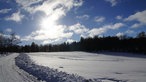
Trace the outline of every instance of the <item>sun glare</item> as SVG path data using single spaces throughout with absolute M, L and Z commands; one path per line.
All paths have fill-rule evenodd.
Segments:
M 61 26 L 57 24 L 55 19 L 51 17 L 45 17 L 47 18 L 43 18 L 40 22 L 40 27 L 39 34 L 42 34 L 43 37 L 53 38 L 52 39 L 59 37 L 57 36 L 62 36 L 62 32 L 63 32 L 62 26 Z M 51 20 L 51 18 L 52 18 L 52 19 Z
M 57 26 L 56 21 L 50 18 L 43 18 L 40 24 L 40 28 L 41 26 L 40 30 L 42 30 L 46 32 L 48 33 L 46 34 L 52 35 L 52 36 L 57 33 L 58 29 Z
M 41 22 L 40 26 L 41 24 L 41 29 L 48 30 L 54 29 L 55 25 L 56 27 L 56 22 L 48 18 L 44 18 Z

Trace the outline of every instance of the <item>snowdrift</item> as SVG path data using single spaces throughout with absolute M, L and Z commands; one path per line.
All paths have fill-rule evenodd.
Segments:
M 19 68 L 24 70 L 34 76 L 38 78 L 38 80 L 40 80 L 48 82 L 95 82 L 96 81 L 91 80 L 88 80 L 80 76 L 73 74 L 68 74 L 64 72 L 60 71 L 59 71 L 56 69 L 52 69 L 48 67 L 37 65 L 33 62 L 31 60 L 28 55 L 24 54 L 20 54 L 19 56 L 15 58 L 15 62 L 16 64 Z M 99 81 L 95 80 L 97 81 L 96 82 L 101 82 Z

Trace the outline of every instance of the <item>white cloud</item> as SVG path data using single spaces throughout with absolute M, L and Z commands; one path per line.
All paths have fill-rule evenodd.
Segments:
M 115 17 L 117 18 L 116 19 L 120 20 L 124 18 L 123 17 L 119 15 Z
M 115 35 L 118 37 L 124 36 L 124 35 L 128 34 L 129 35 L 135 33 L 133 30 L 127 30 L 124 32 L 119 32 Z
M 91 37 L 94 37 L 95 36 L 106 32 L 107 30 L 107 28 L 102 27 L 100 28 L 95 28 L 91 29 L 88 33 L 90 34 L 87 36 Z
M 2 36 L 6 38 L 10 38 L 11 36 L 12 35 L 0 33 L 0 38 Z M 20 36 L 19 35 L 15 35 L 16 38 L 19 39 L 20 39 Z
M 71 32 L 65 32 L 66 28 L 65 26 L 59 25 L 48 29 L 41 29 L 31 33 L 30 35 L 24 37 L 24 40 L 48 40 L 49 38 L 49 40 L 61 38 L 69 38 L 74 34 Z M 53 30 L 51 29 L 56 28 Z
M 19 35 L 15 35 L 15 36 L 17 39 L 21 39 Z
M 145 11 L 135 13 L 134 15 L 130 15 L 129 17 L 124 20 L 128 21 L 132 21 L 134 20 L 144 23 L 146 23 L 146 10 L 143 10 Z
M 110 3 L 111 3 L 111 5 L 112 7 L 117 5 L 118 1 L 116 0 L 104 0 L 106 1 Z
M 72 39 L 68 39 L 67 38 L 66 43 L 72 43 L 77 41 Z
M 144 25 L 141 23 L 136 23 L 132 25 L 131 28 L 138 28 Z
M 124 35 L 124 33 L 120 32 L 115 35 L 118 37 L 120 37 Z
M 1 8 L 0 13 L 4 14 L 9 12 L 10 11 L 12 10 L 10 9 L 2 9 Z
M 99 28 L 95 28 L 91 29 L 88 33 L 89 35 L 87 36 L 91 37 L 95 37 L 94 36 L 102 34 L 108 31 L 109 30 L 115 30 L 120 28 L 124 26 L 124 24 L 122 23 L 114 23 L 116 24 L 106 25 L 104 26 Z
M 11 33 L 12 31 L 12 29 L 11 28 L 7 28 L 6 30 L 5 28 L 5 31 Z
M 83 3 L 83 1 L 81 0 L 43 0 L 45 1 L 39 0 L 16 0 L 17 3 L 22 6 L 22 8 L 31 13 L 36 13 L 34 12 L 40 11 L 44 12 L 46 15 L 50 15 L 54 13 L 52 12 L 57 9 L 59 9 L 63 11 L 64 12 L 66 12 L 72 8 L 75 7 L 81 6 Z M 39 3 L 42 2 L 42 4 Z M 35 6 L 31 6 L 34 5 L 35 4 Z
M 115 30 L 113 29 L 118 29 L 124 26 L 124 24 L 122 23 L 116 23 L 113 25 L 108 25 L 107 28 L 111 29 Z
M 61 39 L 52 39 L 54 40 L 47 39 L 49 40 L 45 40 L 41 43 L 44 44 L 51 44 L 59 42 Z
M 77 34 L 82 34 L 88 31 L 90 29 L 88 29 L 83 25 L 82 25 L 79 23 L 76 24 L 71 26 L 69 26 L 69 30 L 75 32 Z
M 124 32 L 119 32 L 115 35 L 118 37 L 125 36 L 123 35 L 128 35 L 128 36 L 134 33 L 134 31 L 132 30 L 127 30 Z
M 137 28 L 141 26 L 146 25 L 146 10 L 143 10 L 145 11 L 134 13 L 136 14 L 130 15 L 127 19 L 126 17 L 125 21 L 136 21 L 140 23 L 136 23 L 132 25 L 132 28 Z
M 133 34 L 135 32 L 132 30 L 128 30 L 124 33 L 129 34 Z
M 76 18 L 81 19 L 88 20 L 90 16 L 85 14 L 85 15 L 80 16 L 76 16 Z
M 21 22 L 21 21 L 24 17 L 25 16 L 21 14 L 19 10 L 18 12 L 14 13 L 10 16 L 5 18 L 5 20 L 10 21 Z
M 17 2 L 20 6 L 24 7 L 28 7 L 34 4 L 36 4 L 40 2 L 41 1 L 43 0 L 16 0 L 16 4 Z
M 51 0 L 43 1 L 42 4 L 39 4 L 33 7 L 30 5 L 35 4 L 40 2 L 40 0 L 32 0 L 34 1 L 26 0 L 27 1 L 23 0 L 17 0 L 17 3 L 23 6 L 21 7 L 32 14 L 38 11 L 40 11 L 44 13 L 45 14 L 44 18 L 43 16 L 41 21 L 40 19 L 40 23 L 39 26 L 41 27 L 27 36 L 24 37 L 23 40 L 41 40 L 45 41 L 42 43 L 49 43 L 57 40 L 61 41 L 60 40 L 68 38 L 71 38 L 73 34 L 73 32 L 69 32 L 67 29 L 67 26 L 63 25 L 61 25 L 57 24 L 57 22 L 61 17 L 65 16 L 68 11 L 72 8 L 74 7 L 78 7 L 82 5 L 83 3 L 83 1 L 81 0 Z M 79 31 L 78 32 L 79 34 Z
M 101 16 L 96 16 L 94 20 L 96 21 L 94 22 L 103 22 L 105 19 L 105 17 Z

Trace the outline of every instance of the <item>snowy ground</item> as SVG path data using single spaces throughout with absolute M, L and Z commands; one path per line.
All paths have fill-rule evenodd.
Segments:
M 144 56 L 136 55 L 135 54 L 133 58 L 133 54 L 119 53 L 107 53 L 97 54 L 93 53 L 77 52 L 54 52 L 50 53 L 29 53 L 30 58 L 38 64 L 38 65 L 47 66 L 51 68 L 58 69 L 59 71 L 63 71 L 72 74 L 76 74 L 80 76 L 82 76 L 88 79 L 91 78 L 97 78 L 104 79 L 101 81 L 105 82 L 109 82 L 111 78 L 111 80 L 119 80 L 131 82 L 145 82 L 146 80 L 146 57 Z M 126 56 L 121 56 L 124 55 Z M 117 55 L 119 56 L 116 56 Z
M 40 82 L 38 81 L 37 81 L 35 77 L 31 76 L 27 73 L 20 69 L 15 65 L 15 61 L 14 61 L 16 56 L 18 56 L 18 54 L 14 53 L 16 54 L 11 54 L 7 56 L 1 56 L 0 59 L 0 82 Z

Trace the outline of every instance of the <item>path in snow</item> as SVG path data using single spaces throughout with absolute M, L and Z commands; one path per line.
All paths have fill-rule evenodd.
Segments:
M 37 78 L 35 78 L 32 76 L 31 76 L 27 73 L 20 69 L 15 65 L 15 60 L 14 62 L 16 56 L 17 58 L 18 54 L 15 53 L 16 54 L 12 54 L 8 56 L 2 57 L 0 57 L 0 82 L 40 82 L 35 79 Z

